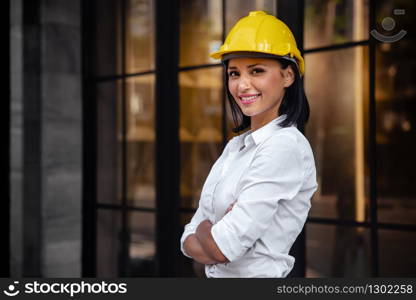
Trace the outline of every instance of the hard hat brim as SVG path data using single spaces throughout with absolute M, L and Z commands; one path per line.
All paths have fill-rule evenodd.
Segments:
M 286 59 L 292 61 L 296 65 L 301 77 L 304 73 L 304 62 L 301 56 L 299 58 L 295 56 L 291 57 L 286 54 L 282 55 L 278 55 L 264 52 L 256 51 L 218 51 L 211 54 L 210 53 L 210 57 L 217 59 L 221 59 L 223 62 L 233 58 L 247 57 L 262 58 L 269 58 L 274 59 L 279 58 Z

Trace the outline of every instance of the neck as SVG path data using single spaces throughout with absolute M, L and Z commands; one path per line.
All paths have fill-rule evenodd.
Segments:
M 271 121 L 273 119 L 269 120 L 255 120 L 252 116 L 251 121 L 251 131 L 253 132 L 262 127 Z
M 278 112 L 284 95 L 283 95 L 278 103 L 273 107 L 257 115 L 253 116 L 250 117 L 250 128 L 253 132 L 258 129 L 269 123 L 271 121 L 279 116 L 280 116 Z
M 262 127 L 270 122 L 276 118 L 280 116 L 276 111 L 273 111 L 275 112 L 265 116 L 253 116 L 252 115 L 250 123 L 251 122 L 250 128 L 253 132 L 258 129 Z

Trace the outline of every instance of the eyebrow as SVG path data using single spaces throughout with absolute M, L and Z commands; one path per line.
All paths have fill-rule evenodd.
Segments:
M 259 63 L 255 64 L 252 64 L 247 66 L 247 68 L 250 68 L 261 65 L 262 66 L 266 66 L 266 65 Z M 237 69 L 237 67 L 233 66 L 231 66 L 227 68 L 230 70 L 231 69 Z

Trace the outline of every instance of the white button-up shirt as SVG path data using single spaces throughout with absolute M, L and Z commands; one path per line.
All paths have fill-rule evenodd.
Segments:
M 211 233 L 218 247 L 229 262 L 224 264 L 205 265 L 206 277 L 286 277 L 293 267 L 295 259 L 287 253 L 303 227 L 310 208 L 310 200 L 317 188 L 315 163 L 309 142 L 295 126 L 281 127 L 277 124 L 284 119 L 284 114 L 255 131 L 248 131 L 231 139 L 211 169 L 202 190 L 198 208 L 190 223 L 186 225 L 180 243 L 183 254 L 190 257 L 184 250 L 183 243 L 190 234 L 195 233 L 198 226 L 204 219 L 209 219 L 213 225 Z M 233 201 L 237 201 L 232 210 L 225 215 L 226 210 Z

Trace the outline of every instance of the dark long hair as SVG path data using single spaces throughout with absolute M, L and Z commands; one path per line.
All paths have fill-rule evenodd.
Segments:
M 278 115 L 275 117 L 286 114 L 286 118 L 279 123 L 279 126 L 286 127 L 296 124 L 296 128 L 304 134 L 305 126 L 309 118 L 310 110 L 308 100 L 305 94 L 303 86 L 303 82 L 295 63 L 289 60 L 282 58 L 275 58 L 280 64 L 283 70 L 291 66 L 294 72 L 295 78 L 293 83 L 287 88 L 285 88 L 285 93 L 278 111 Z M 228 74 L 227 69 L 229 60 L 223 61 L 225 73 L 225 84 L 228 98 L 235 127 L 231 130 L 235 133 L 242 131 L 251 126 L 251 120 L 249 116 L 244 115 L 232 96 L 228 87 Z

